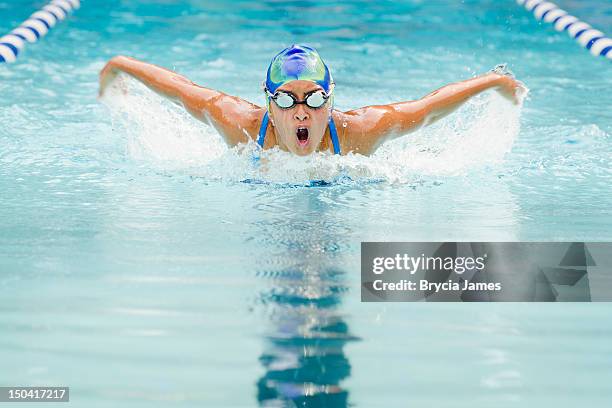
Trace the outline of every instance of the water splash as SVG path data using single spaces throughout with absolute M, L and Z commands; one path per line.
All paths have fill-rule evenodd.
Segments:
M 261 152 L 254 142 L 229 149 L 218 133 L 211 127 L 189 116 L 182 107 L 167 101 L 147 89 L 141 83 L 120 75 L 101 100 L 110 108 L 114 125 L 126 138 L 127 155 L 133 160 L 146 162 L 150 166 L 168 171 L 181 170 L 205 179 L 229 181 L 254 181 L 285 184 L 310 184 L 315 180 L 331 183 L 383 181 L 394 183 L 411 183 L 425 176 L 441 176 L 462 175 L 484 166 L 499 164 L 510 150 L 519 132 L 519 121 L 522 104 L 514 105 L 493 91 L 475 97 L 453 114 L 437 123 L 384 144 L 370 157 L 351 153 L 345 156 L 317 153 L 304 157 L 299 157 L 276 148 Z

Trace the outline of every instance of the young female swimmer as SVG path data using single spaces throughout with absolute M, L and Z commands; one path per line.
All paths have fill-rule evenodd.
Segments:
M 345 112 L 333 109 L 334 84 L 330 71 L 315 49 L 304 45 L 292 45 L 275 56 L 268 67 L 264 90 L 266 97 L 266 107 L 261 107 L 234 96 L 200 86 L 172 71 L 127 57 L 117 56 L 110 60 L 100 73 L 100 96 L 118 72 L 123 72 L 137 79 L 154 91 L 184 106 L 190 114 L 215 128 L 230 146 L 254 140 L 263 148 L 268 149 L 278 145 L 280 149 L 299 155 L 308 155 L 315 151 L 331 151 L 338 155 L 352 152 L 367 155 L 371 154 L 383 143 L 430 124 L 452 112 L 473 96 L 488 89 L 495 89 L 516 104 L 525 88 L 522 83 L 503 73 L 492 72 L 470 79 L 445 86 L 417 100 L 383 105 L 368 106 Z M 344 124 L 340 129 L 336 129 L 335 123 Z

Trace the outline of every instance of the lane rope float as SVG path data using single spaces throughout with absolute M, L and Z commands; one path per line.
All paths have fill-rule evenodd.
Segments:
M 533 13 L 537 20 L 553 24 L 555 30 L 561 32 L 566 31 L 570 37 L 574 39 L 583 47 L 590 51 L 593 56 L 603 56 L 612 60 L 612 39 L 608 37 L 601 31 L 594 29 L 591 25 L 580 20 L 576 17 L 563 10 L 553 3 L 545 0 L 517 0 L 517 3 Z
M 79 8 L 80 4 L 80 0 L 52 0 L 50 3 L 34 13 L 26 20 L 8 34 L 0 38 L 0 63 L 11 63 L 15 61 L 27 42 L 34 43 L 46 35 L 50 29 L 54 27 L 57 23 L 65 19 L 70 12 Z

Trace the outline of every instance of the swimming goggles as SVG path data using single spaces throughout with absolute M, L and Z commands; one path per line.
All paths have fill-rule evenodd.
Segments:
M 273 100 L 280 109 L 290 109 L 299 104 L 304 104 L 311 108 L 316 109 L 322 107 L 330 97 L 331 91 L 329 94 L 322 90 L 316 90 L 306 95 L 305 99 L 302 101 L 298 101 L 294 94 L 288 92 L 278 91 L 273 94 L 271 94 L 266 88 L 265 91 L 269 98 Z

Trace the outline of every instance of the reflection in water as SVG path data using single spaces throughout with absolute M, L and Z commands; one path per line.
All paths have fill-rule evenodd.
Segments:
M 348 325 L 339 313 L 340 294 L 347 289 L 343 286 L 343 272 L 336 270 L 316 270 L 306 266 L 302 269 L 286 270 L 278 274 L 275 287 L 262 295 L 264 302 L 276 309 L 272 317 L 273 325 L 267 337 L 267 346 L 260 360 L 266 371 L 265 375 L 258 380 L 258 402 L 266 407 L 271 401 L 286 402 L 292 401 L 299 406 L 347 407 L 347 391 L 340 386 L 340 382 L 350 376 L 350 364 L 343 350 L 345 344 L 354 338 L 349 333 Z
M 326 214 L 319 214 L 308 227 L 295 234 L 295 226 L 290 215 L 293 211 L 283 212 L 286 217 L 276 218 L 271 222 L 259 224 L 260 232 L 282 250 L 268 264 L 259 268 L 258 277 L 268 279 L 272 284 L 262 292 L 259 299 L 265 306 L 270 323 L 265 337 L 266 343 L 260 361 L 266 372 L 257 381 L 257 399 L 261 406 L 348 407 L 348 392 L 340 383 L 351 375 L 351 366 L 343 348 L 349 341 L 357 340 L 350 332 L 341 310 L 342 296 L 348 289 L 344 270 L 329 266 L 342 238 Z M 322 209 L 317 199 L 318 193 L 294 196 L 288 208 L 306 207 L 310 211 Z

